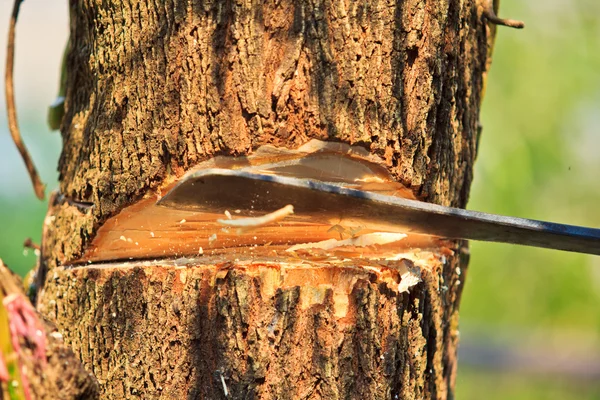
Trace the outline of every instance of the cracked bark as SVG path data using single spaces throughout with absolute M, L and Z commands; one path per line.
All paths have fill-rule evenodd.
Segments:
M 99 380 L 104 398 L 144 397 L 225 398 L 225 389 L 231 398 L 452 398 L 456 364 L 458 306 L 467 259 L 464 243 L 454 243 L 452 254 L 422 271 L 422 281 L 410 294 L 391 292 L 375 273 L 345 269 L 345 273 L 357 275 L 347 295 L 348 311 L 342 319 L 335 312 L 336 281 L 282 286 L 284 278 L 298 269 L 295 265 L 263 265 L 244 260 L 217 263 L 208 259 L 181 267 L 169 260 L 151 266 L 135 261 L 128 267 L 113 265 L 66 268 L 83 251 L 105 220 L 144 197 L 153 196 L 199 162 L 217 155 L 245 155 L 264 144 L 295 148 L 314 138 L 361 146 L 384 159 L 390 173 L 423 200 L 462 207 L 467 203 L 477 145 L 477 127 L 491 32 L 483 17 L 483 1 L 425 0 L 342 2 L 314 1 L 128 1 L 72 0 L 65 117 L 61 129 L 64 147 L 59 164 L 61 196 L 51 205 L 44 229 L 43 259 L 45 283 L 37 306 L 60 327 L 65 339 Z

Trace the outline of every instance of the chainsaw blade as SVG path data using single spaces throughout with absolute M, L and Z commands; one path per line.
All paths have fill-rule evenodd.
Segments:
M 158 201 L 157 205 L 201 212 L 220 212 L 224 209 L 235 209 L 254 214 L 268 213 L 291 204 L 296 214 L 309 216 L 315 220 L 336 218 L 347 221 L 351 220 L 364 226 L 383 231 L 426 234 L 446 238 L 508 243 L 600 255 L 600 230 L 591 228 L 496 215 L 444 206 L 353 188 L 344 183 L 337 183 L 243 170 L 211 168 L 197 171 L 189 175 Z

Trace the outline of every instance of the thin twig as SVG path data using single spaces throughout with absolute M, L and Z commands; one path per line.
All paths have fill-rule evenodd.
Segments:
M 36 250 L 41 250 L 40 245 L 37 244 L 33 242 L 31 238 L 26 238 L 26 239 L 23 244 L 24 247 L 29 249 Z
M 492 23 L 497 25 L 501 25 L 518 29 L 522 29 L 525 25 L 524 22 L 516 20 L 499 18 L 494 11 L 493 1 L 489 0 L 486 7 L 483 12 L 483 15 Z
M 5 88 L 9 129 L 13 140 L 22 158 L 25 163 L 29 174 L 37 197 L 42 201 L 45 197 L 44 193 L 45 187 L 41 181 L 31 157 L 21 138 L 20 131 L 18 126 L 14 94 L 14 83 L 13 79 L 14 61 L 15 39 L 16 24 L 18 17 L 20 6 L 23 0 L 15 0 L 9 26 L 9 30 L 6 59 Z

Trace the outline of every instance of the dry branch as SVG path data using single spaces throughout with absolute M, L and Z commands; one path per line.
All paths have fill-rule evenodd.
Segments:
M 14 94 L 14 81 L 13 77 L 14 67 L 15 40 L 16 28 L 20 6 L 23 0 L 15 0 L 9 24 L 9 28 L 6 59 L 5 84 L 5 91 L 9 129 L 13 140 L 25 164 L 34 188 L 37 197 L 42 201 L 45 196 L 44 192 L 45 186 L 41 181 L 36 168 L 30 155 L 21 137 L 18 122 Z

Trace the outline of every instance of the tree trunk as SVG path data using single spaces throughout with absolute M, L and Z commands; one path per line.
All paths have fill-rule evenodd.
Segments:
M 83 363 L 99 380 L 103 398 L 357 398 L 452 399 L 458 334 L 458 308 L 468 253 L 463 242 L 444 242 L 433 248 L 412 251 L 393 265 L 365 267 L 357 256 L 340 263 L 273 258 L 265 261 L 241 251 L 183 259 L 142 260 L 138 255 L 128 262 L 107 261 L 73 265 L 96 240 L 99 229 L 135 209 L 136 204 L 152 201 L 190 168 L 217 155 L 244 156 L 265 145 L 295 149 L 313 139 L 361 147 L 380 160 L 395 180 L 405 185 L 421 200 L 462 207 L 467 203 L 477 145 L 478 121 L 490 32 L 483 17 L 483 1 L 425 0 L 341 2 L 301 1 L 258 2 L 177 0 L 168 2 L 71 0 L 71 29 L 60 176 L 60 193 L 52 202 L 45 222 L 38 308 L 56 324 Z M 408 291 L 397 290 L 405 271 L 418 271 L 421 282 Z

